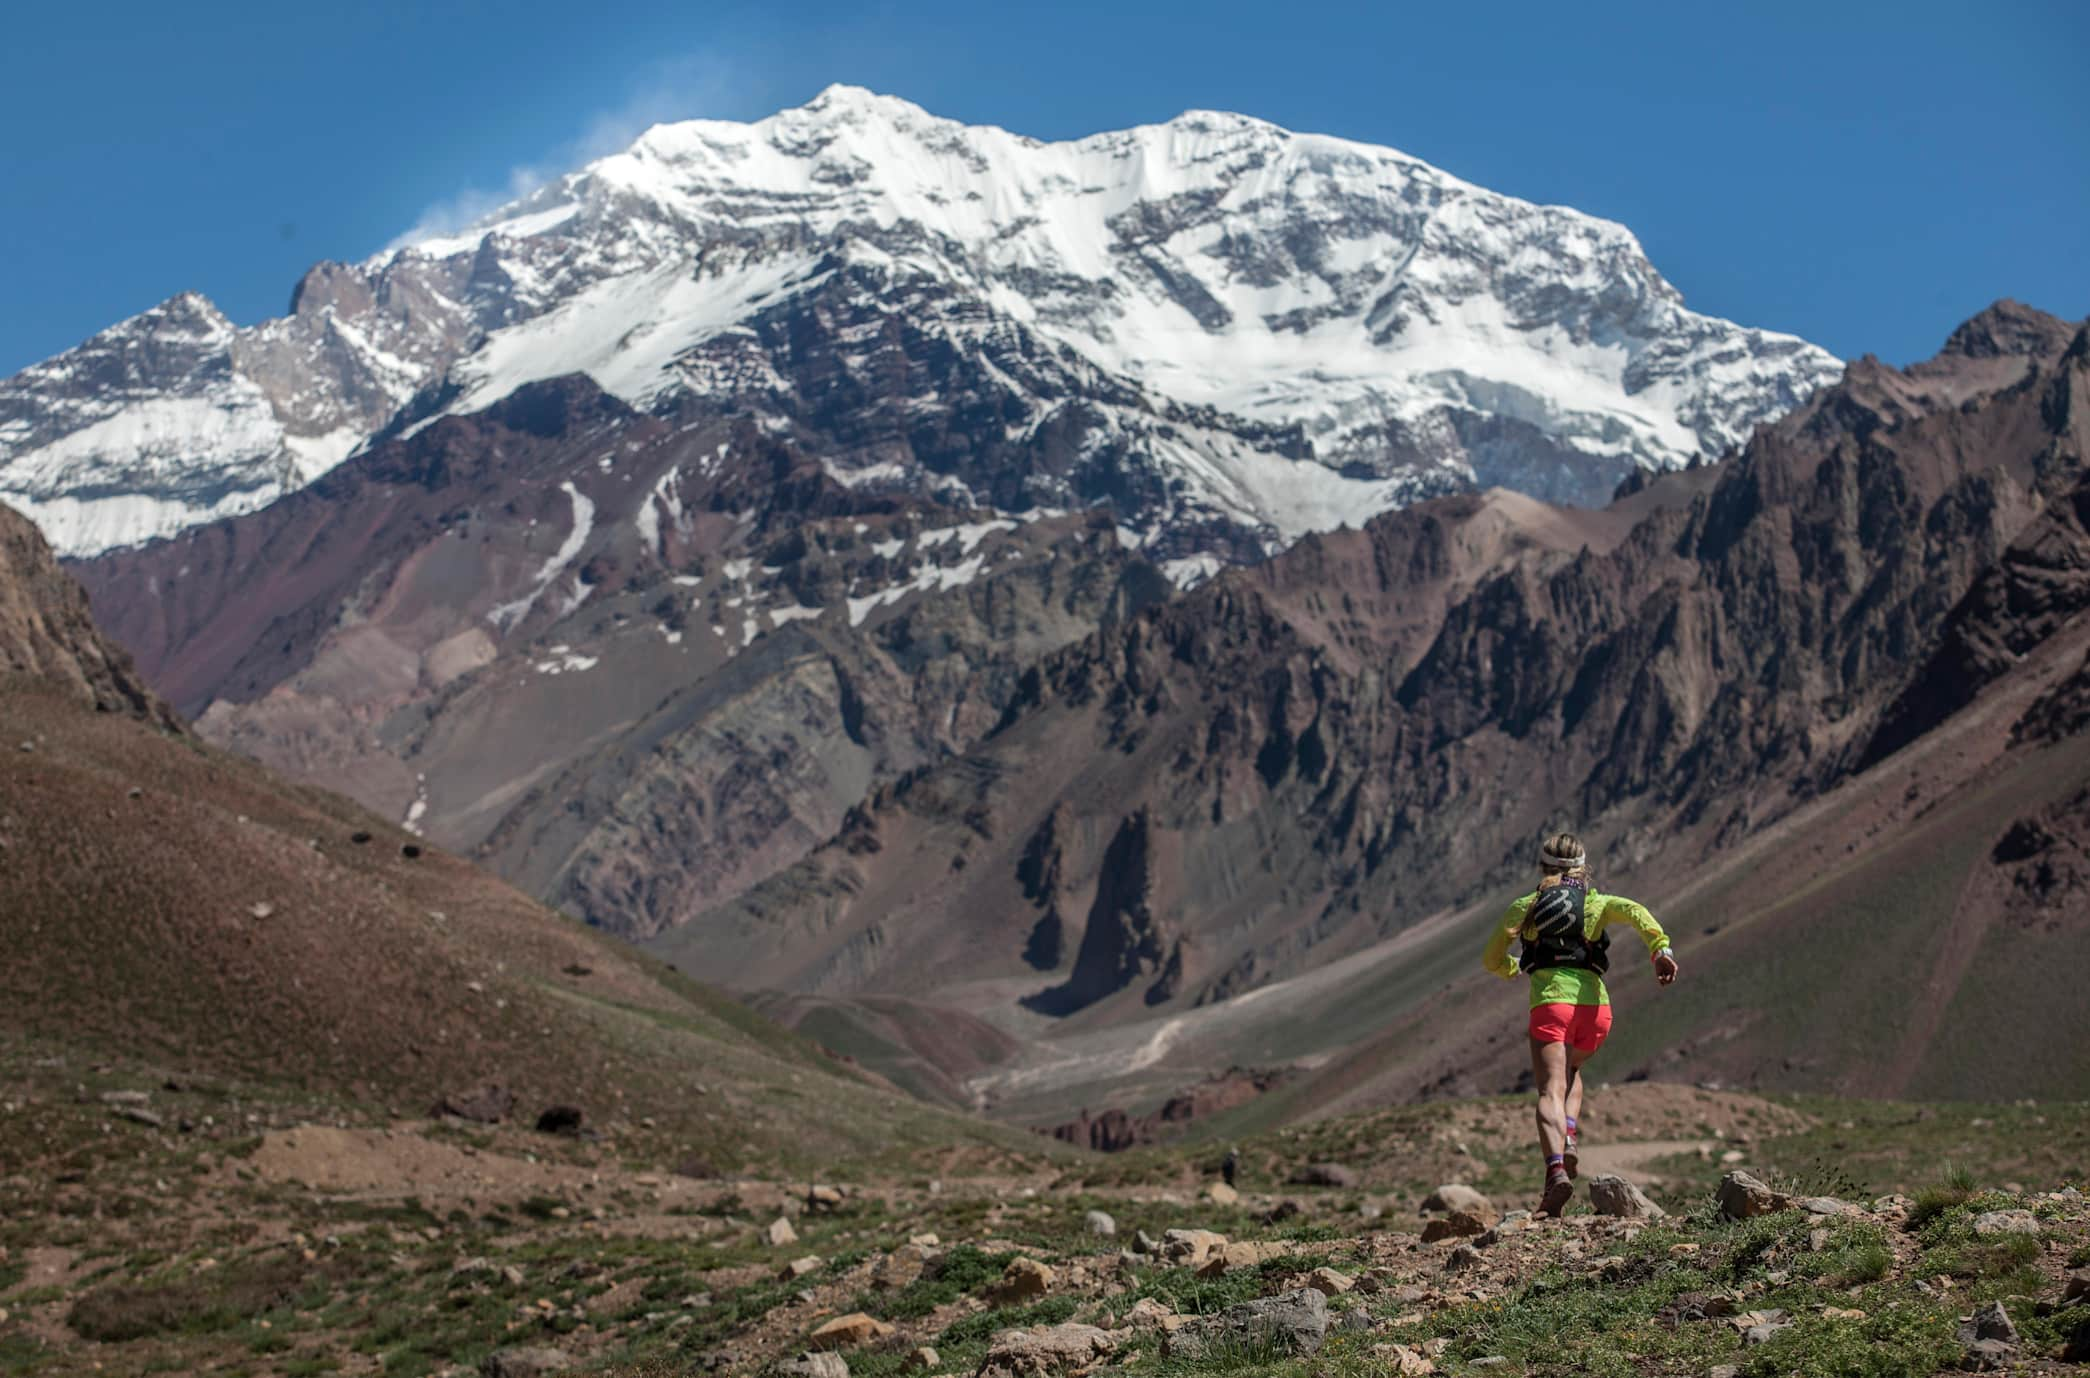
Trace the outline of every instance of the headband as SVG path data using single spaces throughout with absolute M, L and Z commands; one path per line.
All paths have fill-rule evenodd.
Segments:
M 1586 852 L 1577 854 L 1571 857 L 1556 857 L 1541 850 L 1540 863 L 1543 870 L 1571 870 L 1586 866 Z

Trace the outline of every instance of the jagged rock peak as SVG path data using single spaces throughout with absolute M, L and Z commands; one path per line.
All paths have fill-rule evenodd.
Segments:
M 1941 351 L 1943 355 L 1973 358 L 1992 358 L 2001 356 L 2052 357 L 2062 353 L 2078 330 L 2077 325 L 2006 297 L 1975 315 L 1954 330 Z
M 10 508 L 0 504 L 0 675 L 23 675 L 56 686 L 100 711 L 126 713 L 171 729 L 180 728 L 174 713 L 137 677 L 128 654 L 105 638 L 94 623 L 84 591 L 60 566 L 35 526 Z

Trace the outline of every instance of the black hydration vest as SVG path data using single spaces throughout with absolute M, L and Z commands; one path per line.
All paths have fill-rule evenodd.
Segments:
M 1583 968 L 1602 975 L 1608 968 L 1609 934 L 1601 935 L 1593 942 L 1584 938 L 1584 910 L 1589 888 L 1585 880 L 1569 878 L 1537 892 L 1526 916 L 1526 926 L 1536 930 L 1538 938 L 1523 940 L 1520 955 L 1520 969 L 1525 972 L 1554 967 Z

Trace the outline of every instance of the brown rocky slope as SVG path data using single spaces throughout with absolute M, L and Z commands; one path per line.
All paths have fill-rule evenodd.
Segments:
M 189 1075 L 238 1077 L 418 1112 L 453 1094 L 494 1083 L 507 1089 L 521 1114 L 563 1102 L 595 1121 L 651 1119 L 691 1150 L 733 1163 L 740 1152 L 816 1153 L 989 1132 L 929 1112 L 707 989 L 592 932 L 332 794 L 282 783 L 264 769 L 170 729 L 168 711 L 140 689 L 84 616 L 85 600 L 24 521 L 0 509 L 0 608 L 8 608 L 0 712 L 9 738 L 0 766 L 0 916 L 10 956 L 0 977 L 8 1049 L 144 1059 Z M 796 1082 L 820 1088 L 811 1113 Z
M 376 447 L 271 508 L 76 567 L 152 683 L 193 714 L 203 735 L 308 782 L 343 791 L 597 925 L 628 935 L 657 932 L 790 864 L 827 837 L 874 783 L 947 757 L 995 724 L 1026 663 L 1162 595 L 1167 586 L 1098 515 L 1011 521 L 932 501 L 857 493 L 747 419 L 690 404 L 666 416 L 641 414 L 578 375 L 527 386 L 480 414 L 449 418 Z

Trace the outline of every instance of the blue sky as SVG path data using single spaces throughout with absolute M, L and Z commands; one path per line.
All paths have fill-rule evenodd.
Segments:
M 648 122 L 681 117 L 756 118 L 842 80 L 907 97 L 937 113 L 1053 139 L 1166 118 L 1188 107 L 1240 110 L 1288 126 L 1394 145 L 1489 187 L 1622 220 L 1696 309 L 1802 334 L 1848 357 L 1871 351 L 1899 364 L 1929 354 L 1957 321 L 2005 294 L 2075 318 L 2090 309 L 2090 6 L 2071 0 L 1938 4 L 1382 4 L 890 3 L 458 3 L 392 5 L 38 5 L 12 13 L 0 82 L 0 375 L 43 357 L 182 289 L 202 290 L 242 324 L 281 312 L 307 265 L 368 255 L 424 219 L 466 213 L 514 187 L 620 145 Z

